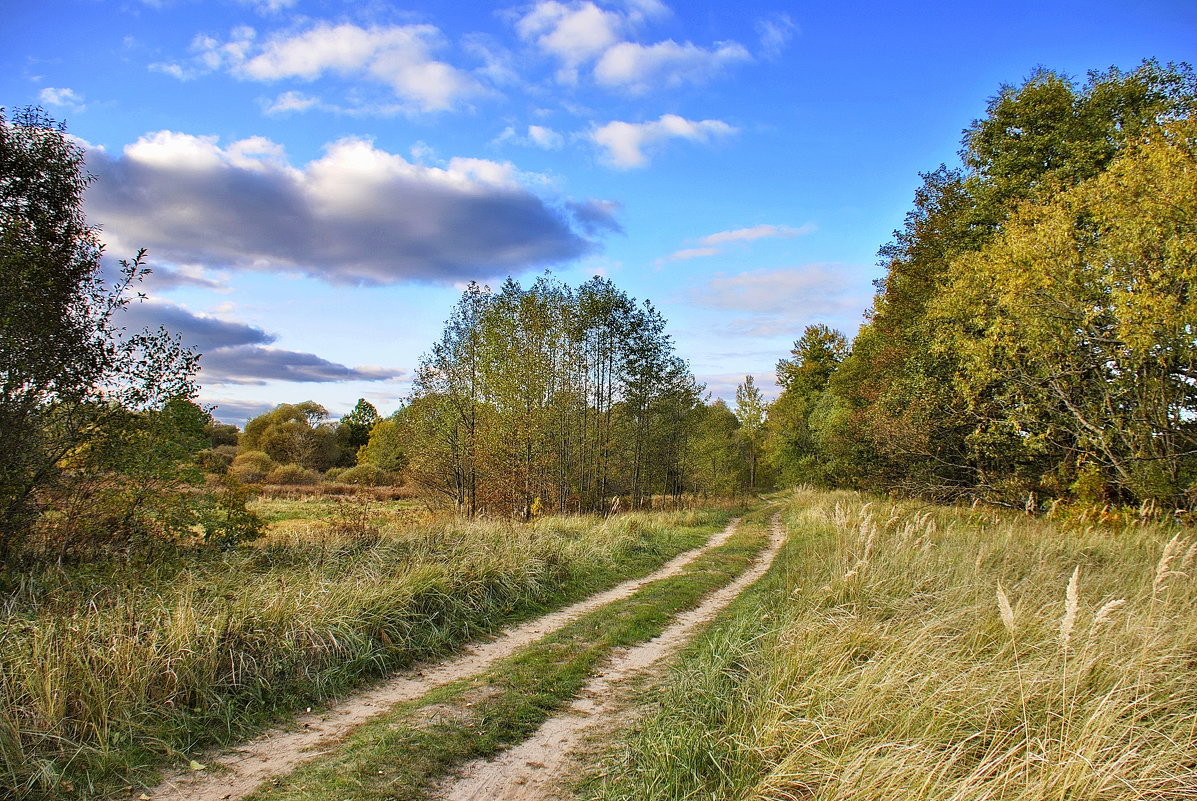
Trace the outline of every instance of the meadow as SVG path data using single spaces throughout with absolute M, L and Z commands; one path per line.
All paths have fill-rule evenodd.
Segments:
M 1190 530 L 1141 520 L 1099 525 L 1082 518 L 1051 520 L 984 508 L 934 506 L 849 493 L 799 491 L 785 504 L 790 540 L 767 577 L 748 591 L 675 665 L 664 687 L 643 697 L 649 712 L 589 780 L 581 797 L 595 801 L 710 798 L 778 801 L 1032 799 L 1158 799 L 1194 797 L 1197 776 L 1197 545 Z
M 256 500 L 254 510 L 271 524 L 262 541 L 235 549 L 163 547 L 153 552 L 132 552 L 127 559 L 70 567 L 51 566 L 13 576 L 0 613 L 0 784 L 19 798 L 92 798 L 117 795 L 168 762 L 187 761 L 205 747 L 237 741 L 279 719 L 415 661 L 440 655 L 501 625 L 648 572 L 678 552 L 696 545 L 725 522 L 726 511 L 708 510 L 625 514 L 609 519 L 590 517 L 545 518 L 530 524 L 439 517 L 406 500 L 277 497 Z

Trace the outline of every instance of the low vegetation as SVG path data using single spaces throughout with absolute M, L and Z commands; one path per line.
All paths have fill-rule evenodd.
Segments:
M 1056 522 L 990 510 L 894 503 L 856 494 L 800 491 L 785 515 L 792 536 L 768 577 L 739 599 L 722 621 L 686 652 L 651 714 L 585 793 L 588 799 L 819 799 L 1128 799 L 1190 797 L 1197 780 L 1193 733 L 1197 730 L 1197 573 L 1197 542 L 1182 532 L 1147 522 L 1108 526 Z
M 259 548 L 170 550 L 128 562 L 24 572 L 14 577 L 0 617 L 0 784 L 24 798 L 95 797 L 120 787 L 149 767 L 209 744 L 237 740 L 274 718 L 343 691 L 366 678 L 443 652 L 500 624 L 647 572 L 719 527 L 726 514 L 708 511 L 624 515 L 617 518 L 547 518 L 515 530 L 508 522 L 447 520 L 397 527 L 388 523 L 395 511 L 323 504 L 333 525 L 309 523 L 308 531 L 266 536 Z M 263 513 L 296 519 L 298 502 L 273 501 Z

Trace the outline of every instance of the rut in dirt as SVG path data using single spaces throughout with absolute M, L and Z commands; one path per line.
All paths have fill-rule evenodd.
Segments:
M 239 747 L 198 757 L 207 767 L 202 771 L 176 772 L 142 795 L 154 801 L 238 801 L 271 779 L 284 776 L 303 763 L 327 753 L 356 728 L 396 704 L 418 698 L 436 687 L 476 675 L 523 647 L 606 604 L 629 597 L 646 584 L 675 575 L 701 554 L 728 541 L 740 520 L 736 518 L 700 547 L 679 554 L 653 573 L 623 583 L 560 610 L 503 631 L 490 640 L 467 646 L 459 657 L 448 661 L 425 665 L 399 673 L 372 688 L 348 697 L 321 713 L 297 716 L 291 727 L 272 729 Z
M 633 676 L 662 667 L 665 660 L 688 642 L 749 586 L 767 571 L 785 539 L 779 512 L 771 519 L 769 544 L 751 567 L 730 584 L 708 595 L 698 607 L 680 615 L 659 637 L 617 654 L 564 712 L 546 721 L 533 736 L 490 760 L 477 760 L 462 767 L 457 778 L 442 783 L 434 797 L 443 801 L 565 801 L 574 797 L 568 784 L 585 770 L 587 743 L 601 733 L 613 733 L 623 728 L 636 711 L 630 709 L 626 691 Z

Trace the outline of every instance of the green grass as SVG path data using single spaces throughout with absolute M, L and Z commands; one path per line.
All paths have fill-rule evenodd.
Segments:
M 682 550 L 696 545 L 726 521 L 726 511 L 629 514 L 604 521 L 593 518 L 549 518 L 530 526 L 450 522 L 389 530 L 375 541 L 324 536 L 318 543 L 271 544 L 224 553 L 208 550 L 161 554 L 140 563 L 109 564 L 5 577 L 10 585 L 0 618 L 0 785 L 20 799 L 96 798 L 119 792 L 123 786 L 151 780 L 155 768 L 209 745 L 234 742 L 297 710 L 346 691 L 371 677 L 450 650 L 485 632 L 647 572 Z
M 853 494 L 802 492 L 788 506 L 785 518 L 792 535 L 768 575 L 733 604 L 719 622 L 682 654 L 664 691 L 644 699 L 651 711 L 585 785 L 582 797 L 591 801 L 655 801 L 667 799 L 871 800 L 1192 799 L 1197 778 L 1197 549 L 1188 541 L 1166 545 L 1176 532 L 1151 525 L 1076 528 L 995 511 L 896 504 Z M 1008 627 L 996 594 L 1000 583 L 1011 605 Z
M 525 648 L 479 676 L 432 691 L 424 697 L 400 706 L 362 726 L 332 755 L 303 766 L 271 788 L 252 796 L 259 801 L 312 801 L 350 798 L 360 801 L 425 798 L 429 784 L 468 759 L 488 756 L 531 735 L 544 721 L 576 695 L 612 649 L 642 643 L 660 634 L 678 613 L 696 606 L 706 594 L 727 584 L 746 569 L 768 540 L 765 528 L 759 521 L 747 523 L 725 544 L 702 555 L 678 575 L 650 583 L 630 597 L 602 607 Z

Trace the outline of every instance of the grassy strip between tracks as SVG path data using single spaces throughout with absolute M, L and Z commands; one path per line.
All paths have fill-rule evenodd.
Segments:
M 644 642 L 660 634 L 677 614 L 695 607 L 706 594 L 735 580 L 764 548 L 768 535 L 762 511 L 749 516 L 728 542 L 703 554 L 678 575 L 652 582 L 628 598 L 610 604 L 583 617 L 527 647 L 481 675 L 436 690 L 415 701 L 401 705 L 357 730 L 335 753 L 305 765 L 273 786 L 258 791 L 253 801 L 309 801 L 351 798 L 361 801 L 425 798 L 431 782 L 469 759 L 489 756 L 529 736 L 550 716 L 575 696 L 611 650 Z

